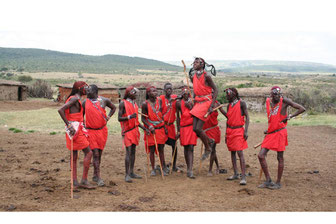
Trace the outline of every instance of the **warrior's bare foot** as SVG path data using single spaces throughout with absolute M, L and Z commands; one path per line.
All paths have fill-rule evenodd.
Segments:
M 205 150 L 205 151 L 202 156 L 201 159 L 203 161 L 207 159 L 211 153 L 211 150 Z
M 105 184 L 103 180 L 104 179 L 100 179 L 97 181 L 97 185 L 100 187 L 106 186 L 105 185 Z
M 125 177 L 125 181 L 129 183 L 133 183 L 132 182 L 130 175 L 126 175 Z
M 150 174 L 150 176 L 156 176 L 156 174 L 155 170 L 152 170 Z
M 192 171 L 188 171 L 187 173 L 187 177 L 191 179 L 195 179 L 195 176 L 194 176 Z
M 234 180 L 239 179 L 239 175 L 237 174 L 235 174 L 227 178 L 227 180 Z
M 275 185 L 274 184 L 270 179 L 270 181 L 266 181 L 257 187 L 260 188 L 267 188 L 271 185 Z
M 131 178 L 136 179 L 142 179 L 142 177 L 134 173 L 131 173 L 130 176 Z
M 91 185 L 88 181 L 89 180 L 81 180 L 81 182 L 79 186 L 80 188 L 87 189 L 95 189 L 96 187 Z
M 78 188 L 79 186 L 79 184 L 77 180 L 73 180 L 73 186 L 74 188 Z
M 208 177 L 212 177 L 213 175 L 212 171 L 209 171 L 207 175 Z
M 268 186 L 266 187 L 269 189 L 276 190 L 281 188 L 281 184 L 279 183 L 273 183 Z
M 99 177 L 97 176 L 93 176 L 92 179 L 92 181 L 97 183 L 99 179 Z
M 240 182 L 240 185 L 246 185 L 247 183 L 246 178 L 247 177 L 243 176 Z

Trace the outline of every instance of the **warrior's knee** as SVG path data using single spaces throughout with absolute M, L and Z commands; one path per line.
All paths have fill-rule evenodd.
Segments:
M 265 159 L 265 155 L 261 153 L 258 154 L 258 159 L 260 160 L 264 160 Z
M 201 132 L 202 130 L 195 128 L 193 130 L 199 138 L 200 134 L 201 136 Z

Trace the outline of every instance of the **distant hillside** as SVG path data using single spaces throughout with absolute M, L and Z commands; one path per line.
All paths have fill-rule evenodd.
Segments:
M 309 62 L 291 61 L 279 61 L 257 60 L 211 60 L 206 62 L 210 63 L 208 64 L 213 64 L 219 72 L 220 71 L 229 73 L 242 72 L 240 73 L 257 72 L 301 72 L 332 73 L 336 73 L 336 66 L 326 64 Z M 171 62 L 169 63 L 177 65 L 182 64 L 179 62 Z M 189 64 L 192 62 L 187 62 L 185 63 Z
M 43 72 L 47 71 L 60 72 L 75 72 L 100 73 L 118 73 L 122 72 L 126 73 L 130 72 L 134 72 L 138 69 L 157 70 L 177 71 L 182 69 L 177 66 L 155 60 L 136 57 L 132 57 L 116 55 L 91 56 L 87 55 L 67 53 L 62 52 L 38 49 L 12 48 L 0 48 L 0 68 L 5 67 L 11 69 L 22 69 L 29 72 Z

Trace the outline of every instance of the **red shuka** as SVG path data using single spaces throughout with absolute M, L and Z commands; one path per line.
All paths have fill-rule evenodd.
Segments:
M 158 99 L 156 99 L 155 105 L 153 109 L 151 105 L 147 100 L 145 102 L 147 103 L 148 113 L 147 122 L 155 128 L 155 135 L 157 143 L 158 144 L 163 144 L 167 141 L 168 137 L 165 133 L 164 127 L 164 123 L 160 109 L 160 103 Z M 151 132 L 149 136 L 145 135 L 144 134 L 144 138 L 145 144 L 146 144 L 148 138 L 148 146 L 155 146 L 154 136 Z M 147 146 L 146 145 L 146 150 L 147 150 Z
M 176 100 L 173 101 L 170 107 L 169 104 L 169 100 L 164 96 L 166 95 L 161 95 L 160 97 L 162 101 L 162 112 L 164 120 L 165 123 L 168 131 L 168 138 L 176 140 L 176 131 L 174 123 L 176 119 Z M 171 95 L 171 99 L 176 99 L 177 95 Z
M 195 132 L 193 130 L 193 118 L 191 114 L 190 115 L 190 111 L 185 105 L 185 101 L 183 100 L 181 100 L 181 109 L 180 128 L 180 143 L 182 146 L 193 145 L 197 145 L 197 136 Z
M 266 107 L 268 119 L 268 128 L 267 132 L 272 134 L 267 134 L 265 137 L 261 146 L 261 148 L 264 148 L 269 149 L 275 151 L 285 151 L 285 147 L 288 145 L 287 132 L 287 128 L 286 130 L 287 123 L 279 123 L 287 117 L 287 113 L 286 115 L 281 115 L 281 111 L 283 102 L 283 98 L 281 96 L 279 104 L 277 104 L 272 108 L 270 104 L 271 99 L 267 97 L 266 103 Z M 282 130 L 275 132 L 273 131 L 280 130 L 278 129 L 282 129 Z
M 241 100 L 240 100 L 232 107 L 230 103 L 229 106 L 227 113 L 227 118 L 226 139 L 226 143 L 229 151 L 241 151 L 248 148 L 248 144 L 244 138 L 244 132 L 245 116 L 241 116 Z M 238 128 L 231 128 L 234 127 L 239 127 L 237 126 L 241 126 L 243 127 Z
M 98 97 L 98 100 L 94 101 L 90 101 L 92 100 L 87 98 L 85 106 L 85 127 L 87 128 L 88 134 L 88 139 L 90 144 L 90 148 L 93 149 L 99 149 L 103 150 L 105 147 L 108 135 L 108 130 L 106 126 L 106 118 L 107 118 L 105 109 L 101 107 L 100 102 L 101 97 Z M 95 129 L 100 129 L 98 130 L 93 130 Z
M 135 113 L 137 114 L 136 117 L 126 121 L 121 121 L 120 123 L 122 131 L 123 141 L 124 147 L 128 147 L 134 144 L 134 145 L 138 145 L 139 144 L 140 134 L 138 126 L 139 126 L 138 115 L 138 106 L 134 101 L 134 105 L 130 102 L 129 101 L 124 99 L 123 102 L 124 102 L 125 110 L 126 112 L 121 116 L 126 117 Z
M 204 71 L 200 78 L 197 77 L 196 73 L 194 74 L 193 81 L 193 85 L 195 97 L 195 103 L 193 108 L 190 112 L 192 115 L 204 121 L 206 121 L 205 115 L 208 111 L 211 105 L 212 101 L 212 88 L 206 85 L 205 82 L 205 76 L 206 72 Z
M 83 108 L 80 100 L 78 99 L 81 109 L 80 112 L 76 113 L 70 113 L 70 108 L 66 109 L 65 112 L 66 119 L 71 122 L 72 121 L 76 121 L 80 123 L 80 125 L 76 134 L 74 135 L 73 140 L 73 150 L 81 150 L 87 148 L 89 145 L 89 143 L 85 135 L 84 134 L 82 128 L 83 130 L 82 122 L 83 124 Z M 71 150 L 71 141 L 68 135 L 66 133 L 66 145 L 69 150 Z M 65 103 L 66 103 L 71 99 L 77 96 L 72 96 L 68 98 Z
M 220 143 L 221 136 L 221 132 L 219 127 L 218 124 L 218 118 L 217 120 L 218 115 L 218 111 L 214 111 L 208 116 L 206 121 L 205 122 L 203 126 L 203 129 L 208 137 L 215 140 L 215 143 Z

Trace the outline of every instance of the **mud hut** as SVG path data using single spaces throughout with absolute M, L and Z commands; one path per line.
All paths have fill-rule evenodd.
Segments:
M 119 103 L 120 94 L 119 92 L 119 88 L 113 85 L 110 85 L 96 84 L 98 88 L 98 94 L 101 96 L 108 98 L 114 103 Z M 57 86 L 59 91 L 57 99 L 58 102 L 65 102 L 67 98 L 71 92 L 73 85 L 74 84 L 59 84 L 55 86 Z M 83 96 L 84 98 L 87 96 Z
M 26 100 L 28 95 L 28 87 L 24 84 L 19 82 L 6 80 L 0 80 L 0 100 L 20 101 Z

